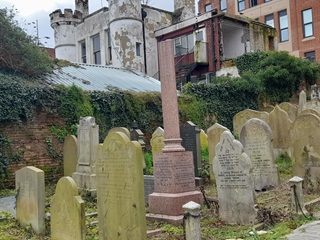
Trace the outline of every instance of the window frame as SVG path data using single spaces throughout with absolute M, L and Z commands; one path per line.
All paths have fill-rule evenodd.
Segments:
M 279 27 L 280 43 L 289 41 L 289 30 L 288 25 L 289 27 L 288 18 L 287 9 L 283 10 L 278 12 Z M 281 17 L 286 17 L 286 27 L 281 26 Z M 285 39 L 283 39 L 283 37 L 282 33 L 286 31 L 287 33 L 287 38 Z M 284 13 L 285 13 L 285 15 L 281 15 Z
M 140 42 L 136 42 L 136 56 L 139 56 L 140 58 L 141 54 L 141 48 L 142 44 Z
M 304 55 L 305 58 L 311 62 L 315 62 L 316 60 L 316 52 L 314 51 L 308 51 L 310 52 L 305 52 Z
M 245 0 L 238 0 L 238 12 L 240 12 L 246 9 L 246 5 Z M 244 4 L 243 8 L 240 9 L 240 4 Z
M 87 59 L 86 48 L 86 41 L 84 40 L 79 42 L 80 46 L 80 50 L 81 62 L 83 63 L 87 63 Z
M 226 14 L 227 10 L 227 0 L 220 0 L 220 8 L 221 12 L 225 12 Z M 222 8 L 223 3 L 225 6 L 225 8 Z
M 265 15 L 265 24 L 266 24 L 274 28 L 275 26 L 274 14 L 273 13 L 271 14 Z M 271 20 L 271 18 L 269 19 L 266 18 L 271 17 L 272 17 L 272 19 L 273 25 L 268 24 L 267 22 Z
M 258 5 L 258 0 L 249 0 L 249 5 L 251 7 L 249 8 L 254 7 Z
M 102 61 L 101 60 L 101 48 L 100 35 L 98 34 L 93 36 L 92 37 L 92 48 L 94 64 L 101 65 Z M 98 41 L 98 48 L 96 48 L 95 41 L 96 38 Z
M 310 9 L 306 9 L 301 12 L 302 16 L 303 33 L 303 37 L 306 38 L 312 37 L 314 36 L 313 21 L 313 17 L 312 8 L 308 8 Z M 304 13 L 308 11 L 311 11 L 311 21 L 309 22 L 305 22 L 305 18 Z M 306 26 L 310 26 L 311 24 L 311 35 L 306 35 Z
M 205 4 L 204 8 L 205 6 L 205 12 L 209 12 L 212 11 L 212 5 L 210 2 L 209 4 Z

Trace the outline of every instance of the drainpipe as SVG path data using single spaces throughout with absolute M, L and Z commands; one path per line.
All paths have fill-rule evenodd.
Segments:
M 215 52 L 215 32 L 214 30 L 215 26 L 214 21 L 214 17 L 212 16 L 211 20 L 212 28 L 211 26 L 212 36 L 212 53 L 213 69 L 213 76 L 216 76 L 216 67 Z
M 144 19 L 146 18 L 147 14 L 148 13 L 144 11 L 142 7 L 141 11 L 142 15 L 141 13 L 142 17 L 142 22 L 143 38 L 144 42 L 143 44 L 144 58 L 144 62 L 145 74 L 147 74 L 147 66 L 146 51 L 146 46 L 145 31 Z

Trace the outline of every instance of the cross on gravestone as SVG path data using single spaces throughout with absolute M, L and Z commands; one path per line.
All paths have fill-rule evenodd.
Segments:
M 15 172 L 15 185 L 17 193 L 16 206 L 16 217 L 20 224 L 24 227 L 31 225 L 32 229 L 38 234 L 45 234 L 45 187 L 44 172 L 36 167 L 28 166 Z
M 235 140 L 233 135 L 228 131 L 224 131 L 221 136 L 220 141 L 216 147 L 216 155 L 213 161 L 213 169 L 215 177 L 219 203 L 219 216 L 222 221 L 228 224 L 238 224 L 245 225 L 254 224 L 256 220 L 257 212 L 254 207 L 255 203 L 254 181 L 250 172 L 251 170 L 251 162 L 247 154 L 243 152 L 243 146 L 239 141 Z
M 272 143 L 273 137 L 271 128 L 263 121 L 256 118 L 252 118 L 246 122 L 241 131 L 240 136 L 240 141 L 244 147 L 244 151 L 249 157 L 251 161 L 252 165 L 252 175 L 254 180 L 255 190 L 266 190 L 278 186 L 279 182 L 279 177 L 275 160 L 273 152 L 273 147 Z
M 62 177 L 57 184 L 55 193 L 51 201 L 51 240 L 74 240 L 72 239 L 85 240 L 85 207 L 84 202 L 81 197 L 78 193 L 78 188 L 74 180 L 70 177 Z
M 140 144 L 135 141 L 130 141 L 128 137 L 122 132 L 110 132 L 102 144 L 98 146 L 98 158 L 96 163 L 97 177 L 97 195 L 98 205 L 99 239 L 146 239 L 146 226 L 143 181 L 142 162 L 142 150 Z
M 195 124 L 190 121 L 186 121 L 188 122 L 179 127 L 181 128 L 180 129 L 182 141 L 181 145 L 185 148 L 186 151 L 190 151 L 193 153 L 194 173 L 196 177 L 200 177 L 201 170 L 202 166 L 201 167 L 202 158 L 201 154 L 200 135 L 200 129 Z

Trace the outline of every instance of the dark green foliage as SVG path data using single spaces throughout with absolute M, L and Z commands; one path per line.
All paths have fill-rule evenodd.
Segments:
M 7 74 L 0 72 L 0 122 L 7 121 L 26 121 L 31 120 L 36 110 L 44 110 L 48 112 L 53 112 L 56 106 L 56 101 L 55 97 L 56 91 L 53 89 L 49 89 L 48 86 L 36 80 L 31 80 L 20 77 L 15 75 Z
M 45 73 L 51 71 L 53 66 L 52 61 L 49 57 L 47 53 L 37 45 L 37 40 L 27 35 L 14 19 L 15 15 L 13 10 L 4 9 L 0 9 L 0 69 L 10 72 L 18 73 L 27 76 L 34 76 Z
M 72 87 L 66 87 L 61 85 L 59 86 L 58 87 L 59 91 L 58 98 L 58 111 L 59 115 L 65 119 L 68 125 L 72 126 L 71 125 L 76 123 L 79 122 L 80 117 L 88 116 L 92 116 L 93 114 L 93 110 L 91 105 L 89 96 L 80 88 L 74 85 L 70 86 Z
M 144 170 L 144 175 L 153 175 L 153 158 L 152 153 L 145 153 L 144 156 L 146 167 Z
M 250 72 L 255 74 L 261 70 L 261 61 L 266 58 L 267 54 L 267 52 L 259 51 L 255 52 L 251 52 L 238 57 L 235 60 L 236 65 L 241 76 L 246 72 Z
M 200 99 L 206 103 L 206 109 L 205 111 L 207 115 L 202 117 L 206 119 L 206 125 L 200 127 L 205 128 L 211 127 L 212 123 L 212 119 L 215 118 L 221 124 L 230 129 L 232 129 L 232 120 L 234 115 L 238 112 L 248 108 L 254 109 L 258 109 L 258 99 L 259 89 L 255 83 L 252 79 L 246 80 L 239 78 L 231 78 L 225 77 L 222 81 L 216 84 L 191 84 L 186 86 L 183 91 L 183 94 L 188 94 L 193 95 L 196 99 Z M 195 124 L 199 125 L 199 122 L 194 122 Z
M 8 165 L 11 163 L 19 161 L 21 156 L 21 153 L 17 153 L 13 152 L 11 144 L 11 142 L 7 137 L 0 135 L 0 188 L 1 190 L 4 186 L 3 185 L 8 176 Z

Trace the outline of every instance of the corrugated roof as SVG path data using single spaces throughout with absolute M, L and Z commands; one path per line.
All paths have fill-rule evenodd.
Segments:
M 160 81 L 143 74 L 136 71 L 130 70 L 123 68 L 119 68 L 106 66 L 85 64 L 73 64 L 76 66 L 69 66 L 63 67 L 56 69 L 45 77 L 48 82 L 52 84 L 61 84 L 67 86 L 76 85 L 84 90 L 91 91 L 108 91 L 116 89 L 139 92 L 146 92 L 153 91 L 160 92 L 161 90 Z

